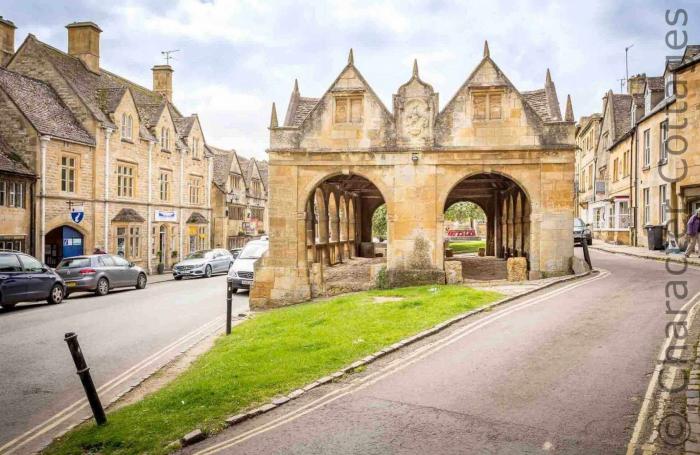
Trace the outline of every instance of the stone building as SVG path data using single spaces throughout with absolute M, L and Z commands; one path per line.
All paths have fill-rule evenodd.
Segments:
M 596 179 L 596 146 L 601 124 L 602 116 L 598 113 L 591 114 L 593 115 L 581 117 L 576 127 L 576 186 L 577 190 L 576 197 L 577 217 L 582 219 L 585 223 L 589 224 L 593 223 L 592 208 L 591 204 L 595 201 L 595 195 L 594 186 Z
M 248 159 L 241 156 L 234 150 L 224 150 L 207 145 L 213 156 L 212 207 L 212 237 L 214 246 L 231 249 L 241 247 L 251 239 L 256 238 L 268 231 L 267 208 L 267 162 L 252 158 Z
M 525 257 L 532 278 L 570 273 L 573 244 L 572 226 L 574 194 L 575 129 L 570 99 L 563 119 L 555 87 L 548 70 L 543 89 L 520 93 L 491 58 L 486 43 L 482 60 L 448 103 L 440 110 L 438 93 L 419 76 L 417 63 L 409 80 L 393 95 L 392 112 L 383 104 L 355 65 L 351 50 L 347 64 L 320 98 L 301 97 L 296 82 L 283 123 L 279 125 L 274 105 L 270 124 L 269 189 L 270 251 L 258 265 L 251 294 L 252 307 L 281 305 L 309 299 L 322 283 L 325 269 L 350 258 L 371 253 L 371 216 L 376 208 L 386 203 L 388 217 L 387 274 L 390 283 L 444 282 L 444 210 L 456 201 L 473 201 L 487 213 L 487 255 L 501 257 Z
M 0 86 L 0 102 L 4 101 L 0 133 L 36 173 L 40 182 L 36 197 L 35 255 L 54 266 L 64 255 L 88 253 L 97 248 L 120 254 L 153 272 L 160 262 L 166 268 L 190 251 L 210 246 L 210 205 L 211 158 L 205 144 L 202 128 L 196 115 L 184 116 L 172 102 L 172 67 L 165 65 L 153 66 L 153 89 L 147 89 L 100 67 L 100 27 L 90 22 L 68 24 L 68 51 L 64 52 L 40 41 L 31 33 L 14 52 L 14 25 L 4 19 L 0 24 L 5 67 L 3 79 L 12 81 Z M 64 116 L 55 121 L 52 109 Z M 29 98 L 12 95 L 22 90 Z
M 607 93 L 604 99 L 604 112 L 595 155 L 596 194 L 586 193 L 587 188 L 579 186 L 579 207 L 584 199 L 589 201 L 585 219 L 593 225 L 594 236 L 607 242 L 643 246 L 647 246 L 647 226 L 666 225 L 665 232 L 677 238 L 685 232 L 685 223 L 689 215 L 700 206 L 700 138 L 697 134 L 700 123 L 697 113 L 699 82 L 695 69 L 700 59 L 700 46 L 689 45 L 681 56 L 667 58 L 663 76 L 649 77 L 644 74 L 633 76 L 628 80 L 628 94 Z M 579 154 L 577 167 L 581 172 L 590 167 L 590 156 Z
M 36 214 L 33 208 L 35 190 L 35 175 L 14 149 L 13 150 L 0 135 L 0 214 L 0 249 L 11 249 L 26 252 L 31 251 L 33 238 L 30 234 Z

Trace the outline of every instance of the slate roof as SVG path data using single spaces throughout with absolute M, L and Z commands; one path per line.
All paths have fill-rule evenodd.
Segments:
M 614 136 L 612 141 L 613 143 L 626 133 L 631 129 L 631 110 L 632 96 L 625 94 L 612 94 L 612 108 L 614 124 Z
M 212 177 L 213 183 L 223 190 L 225 189 L 226 182 L 230 171 L 231 165 L 235 156 L 235 151 L 229 151 L 221 149 L 208 145 L 207 146 L 213 156 L 213 173 Z
M 544 88 L 538 90 L 521 92 L 522 95 L 533 110 L 545 121 L 551 118 L 549 111 L 549 106 Z
M 190 224 L 207 224 L 208 222 L 207 220 L 201 213 L 197 212 L 192 212 L 192 213 L 185 223 Z
M 661 76 L 657 77 L 647 77 L 647 86 L 653 91 L 664 91 L 664 78 Z
M 138 212 L 131 208 L 122 208 L 112 220 L 112 222 L 132 222 L 141 223 L 146 221 Z
M 86 131 L 60 99 L 50 86 L 40 81 L 0 68 L 0 88 L 8 95 L 37 131 L 41 134 L 85 144 L 94 145 L 96 140 Z
M 269 170 L 268 162 L 265 160 L 260 160 L 262 161 L 257 161 L 258 167 L 259 172 L 264 186 L 266 189 L 268 188 Z
M 16 174 L 33 177 L 35 175 L 28 166 L 24 163 L 22 159 L 2 137 L 0 137 L 0 173 L 7 173 Z
M 179 136 L 183 136 L 190 132 L 194 117 L 184 117 L 175 106 L 158 93 L 101 68 L 99 74 L 91 72 L 81 60 L 38 40 L 34 35 L 30 34 L 22 46 L 28 46 L 30 50 L 46 58 L 51 64 L 63 77 L 85 104 L 94 117 L 105 124 L 115 127 L 109 115 L 113 112 L 127 88 L 132 94 L 142 121 L 146 125 L 146 129 L 152 128 L 165 108 L 169 109 Z M 141 136 L 145 139 L 153 140 L 154 136 L 148 131 L 140 129 Z M 184 143 L 176 138 L 176 147 L 181 148 L 186 147 Z
M 319 102 L 321 98 L 299 97 L 290 104 L 288 113 L 286 117 L 284 126 L 295 127 L 300 126 L 305 119 Z

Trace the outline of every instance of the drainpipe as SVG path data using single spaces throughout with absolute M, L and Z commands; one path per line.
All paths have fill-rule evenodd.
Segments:
M 207 195 L 207 205 L 209 222 L 207 224 L 207 236 L 209 247 L 212 248 L 215 246 L 212 240 L 212 232 L 213 214 L 211 204 L 211 190 L 213 170 L 213 160 L 211 157 L 207 157 L 207 177 L 206 181 Z M 222 245 L 224 248 L 228 245 Z
M 631 161 L 630 166 L 632 166 L 632 170 L 630 173 L 630 184 L 631 190 L 630 199 L 630 203 L 632 214 L 632 220 L 633 228 L 631 238 L 631 243 L 634 247 L 638 245 L 637 232 L 638 228 L 637 209 L 638 180 L 637 171 L 637 146 L 636 127 L 633 126 L 631 134 Z
M 148 201 L 147 210 L 147 229 L 146 238 L 148 239 L 147 244 L 147 269 L 149 274 L 152 273 L 152 242 L 155 242 L 155 237 L 152 238 L 152 165 L 152 152 L 154 145 L 154 141 L 149 141 L 147 154 L 148 158 L 148 180 L 147 203 Z
M 40 259 L 42 263 L 45 261 L 45 246 L 46 224 L 46 179 L 47 165 L 46 163 L 47 147 L 51 137 L 45 136 L 40 136 L 41 171 L 40 206 Z
M 183 237 L 183 222 L 184 190 L 185 186 L 184 181 L 184 156 L 185 152 L 183 149 L 180 154 L 180 191 L 179 228 L 179 242 L 178 261 L 182 261 Z
M 109 180 L 110 172 L 110 137 L 113 132 L 113 128 L 105 128 L 105 150 L 104 173 L 104 251 L 109 252 L 109 205 L 108 198 L 109 200 L 110 178 Z

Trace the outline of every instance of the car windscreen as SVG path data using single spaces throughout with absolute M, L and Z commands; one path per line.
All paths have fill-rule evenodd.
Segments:
M 576 218 L 575 220 L 574 218 L 574 227 L 577 228 L 581 229 L 585 227 L 585 226 L 584 222 L 580 219 Z
M 68 258 L 62 260 L 57 267 L 57 269 L 76 268 L 90 267 L 91 263 L 90 258 Z
M 267 251 L 268 247 L 268 243 L 250 243 L 244 247 L 242 251 L 238 257 L 238 259 L 255 259 L 259 258 Z
M 191 253 L 186 256 L 186 259 L 203 259 L 209 257 L 206 255 L 212 251 L 210 250 L 203 250 L 199 251 L 196 251 Z

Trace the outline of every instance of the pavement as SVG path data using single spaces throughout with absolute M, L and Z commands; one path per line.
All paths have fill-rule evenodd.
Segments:
M 178 356 L 189 347 L 222 330 L 225 320 L 226 276 L 218 276 L 208 279 L 187 279 L 180 281 L 155 282 L 152 276 L 146 290 L 117 290 L 102 298 L 86 293 L 73 295 L 60 305 L 51 306 L 44 303 L 27 303 L 18 305 L 14 310 L 0 310 L 0 385 L 0 453 L 30 453 L 50 441 L 51 437 L 90 415 L 81 385 L 64 340 L 64 333 L 76 332 L 101 400 L 105 405 Z M 248 293 L 240 293 L 234 297 L 233 315 L 248 310 Z
M 666 273 L 664 263 L 592 250 L 592 263 L 601 272 L 569 283 L 563 283 L 516 300 L 494 310 L 466 320 L 444 332 L 368 366 L 365 371 L 321 387 L 262 416 L 241 423 L 201 443 L 184 449 L 182 453 L 281 454 L 543 454 L 624 454 L 630 439 L 636 437 L 640 412 L 670 316 L 666 315 L 665 285 L 672 280 L 687 280 L 688 296 L 672 306 L 679 307 L 700 292 L 700 269 L 688 268 L 682 277 Z
M 700 258 L 696 254 L 686 259 L 683 253 L 668 253 L 664 250 L 650 250 L 646 247 L 642 247 L 610 244 L 594 238 L 592 245 L 588 248 L 617 254 L 621 254 L 646 259 L 662 261 L 668 261 L 676 263 L 686 263 L 695 266 L 700 266 Z

